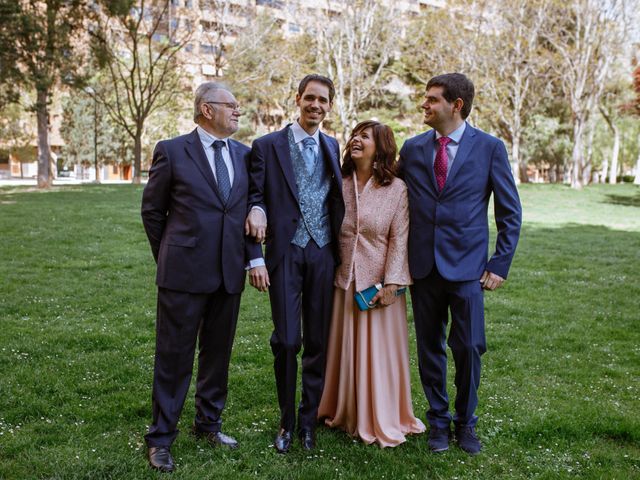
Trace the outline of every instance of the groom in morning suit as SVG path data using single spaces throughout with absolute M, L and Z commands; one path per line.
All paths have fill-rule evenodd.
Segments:
M 252 207 L 247 219 L 247 232 L 259 242 L 266 238 L 266 265 L 251 269 L 249 275 L 250 284 L 262 291 L 269 289 L 274 330 L 271 339 L 278 398 L 281 413 L 279 430 L 274 443 L 278 453 L 285 453 L 290 449 L 296 421 L 295 401 L 297 378 L 297 355 L 302 346 L 302 395 L 298 410 L 298 433 L 304 449 L 314 449 L 318 407 L 324 384 L 326 346 L 331 316 L 335 267 L 339 261 L 337 238 L 344 214 L 338 144 L 336 139 L 321 132 L 318 128 L 331 108 L 335 91 L 331 79 L 320 75 L 307 75 L 299 84 L 296 102 L 299 112 L 298 120 L 281 130 L 256 139 L 252 144 L 250 173 L 251 181 L 249 202 Z
M 177 425 L 191 379 L 196 340 L 199 339 L 197 382 L 195 398 L 196 414 L 192 430 L 196 437 L 205 439 L 212 446 L 220 445 L 236 449 L 237 441 L 221 432 L 221 416 L 227 396 L 228 369 L 239 309 L 241 293 L 244 287 L 246 259 L 261 256 L 260 247 L 250 239 L 245 244 L 244 223 L 247 212 L 249 147 L 227 137 L 238 131 L 239 107 L 233 94 L 223 85 L 207 82 L 197 87 L 194 105 L 194 121 L 199 125 L 191 133 L 158 143 L 154 152 L 152 165 L 142 199 L 142 219 L 157 266 L 156 282 L 158 287 L 156 328 L 156 350 L 152 398 L 153 420 L 145 437 L 151 467 L 166 472 L 173 471 L 175 467 L 169 448 L 178 434 Z
M 421 381 L 430 406 L 426 416 L 430 424 L 429 447 L 434 452 L 445 451 L 452 436 L 450 428 L 451 419 L 455 426 L 455 437 L 460 448 L 471 454 L 480 453 L 481 445 L 475 433 L 477 396 L 480 379 L 481 356 L 486 350 L 484 326 L 484 290 L 496 290 L 506 279 L 517 245 L 521 223 L 521 205 L 503 142 L 496 138 L 469 125 L 465 120 L 470 112 L 474 95 L 474 86 L 466 76 L 458 73 L 435 76 L 427 84 L 424 104 L 424 122 L 434 128 L 406 141 L 400 152 L 399 175 L 408 186 L 410 219 L 409 246 L 409 266 L 414 282 L 411 293 L 418 348 L 418 358 Z M 448 342 L 454 357 L 456 394 L 454 417 L 450 416 L 446 380 L 447 361 L 446 348 L 448 311 L 452 312 Z M 492 193 L 497 233 L 495 251 L 487 261 L 489 237 L 487 209 Z

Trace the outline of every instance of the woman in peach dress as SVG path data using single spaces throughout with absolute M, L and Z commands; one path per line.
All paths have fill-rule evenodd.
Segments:
M 406 441 L 405 435 L 424 432 L 425 425 L 414 416 L 411 399 L 407 325 L 405 296 L 395 294 L 398 289 L 411 283 L 408 265 L 407 250 L 409 218 L 407 192 L 404 182 L 394 176 L 396 145 L 392 130 L 379 122 L 365 121 L 356 126 L 348 142 L 343 159 L 343 192 L 346 210 L 339 238 L 340 253 L 342 262 L 336 273 L 332 319 L 328 348 L 325 384 L 318 415 L 328 426 L 339 428 L 369 444 L 376 441 L 381 447 L 396 446 Z M 376 307 L 360 312 L 354 299 L 355 292 L 383 282 L 384 286 L 371 301 Z

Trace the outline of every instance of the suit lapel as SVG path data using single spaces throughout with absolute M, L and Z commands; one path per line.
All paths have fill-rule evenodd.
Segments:
M 448 186 L 451 185 L 454 180 L 462 165 L 468 157 L 473 148 L 476 132 L 474 128 L 467 124 L 454 159 L 452 166 L 447 176 L 446 182 L 442 192 L 446 191 Z
M 274 147 L 277 159 L 280 165 L 287 183 L 297 203 L 299 200 L 297 186 L 289 148 L 288 133 L 289 125 L 279 132 L 277 140 L 274 143 Z
M 187 143 L 185 147 L 186 152 L 196 165 L 213 191 L 215 192 L 219 199 L 224 204 L 222 197 L 218 190 L 217 183 L 214 176 L 200 140 L 200 139 L 196 129 L 187 138 Z
M 340 169 L 340 163 L 338 158 L 336 155 L 335 150 L 331 148 L 330 144 L 325 135 L 321 131 L 319 136 L 321 147 L 323 151 L 323 157 L 329 160 L 331 169 L 332 177 L 336 179 L 341 188 L 342 176 Z
M 434 150 L 435 134 L 435 130 L 433 129 L 426 133 L 422 147 L 422 157 L 424 161 L 426 167 L 427 175 L 431 183 L 432 189 L 436 196 L 438 195 L 438 190 L 434 172 L 433 167 Z
M 240 190 L 237 186 L 241 180 L 244 176 L 246 171 L 246 164 L 243 163 L 243 156 L 241 152 L 239 147 L 235 141 L 228 139 L 229 151 L 233 166 L 234 170 L 234 179 L 228 201 L 230 203 L 234 196 L 234 194 Z

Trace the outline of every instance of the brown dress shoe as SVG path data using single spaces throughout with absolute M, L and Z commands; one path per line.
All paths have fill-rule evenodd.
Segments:
M 277 452 L 283 454 L 288 452 L 291 446 L 292 442 L 292 436 L 291 431 L 281 429 L 275 439 L 274 444 Z
M 192 432 L 196 438 L 200 439 L 204 439 L 208 442 L 210 446 L 214 447 L 219 446 L 223 446 L 231 449 L 235 449 L 239 446 L 238 442 L 232 437 L 224 434 L 221 432 L 207 432 L 197 429 L 194 424 L 192 428 Z
M 175 469 L 175 465 L 169 447 L 159 446 L 161 447 L 148 447 L 148 455 L 149 465 L 153 468 L 162 472 L 173 472 Z

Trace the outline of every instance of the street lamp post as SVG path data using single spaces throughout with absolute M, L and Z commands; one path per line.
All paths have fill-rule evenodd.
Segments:
M 93 134 L 94 146 L 94 157 L 95 179 L 95 183 L 100 183 L 100 179 L 98 159 L 98 130 L 97 107 L 98 103 L 95 90 L 89 86 L 84 89 L 94 100 L 94 130 Z

